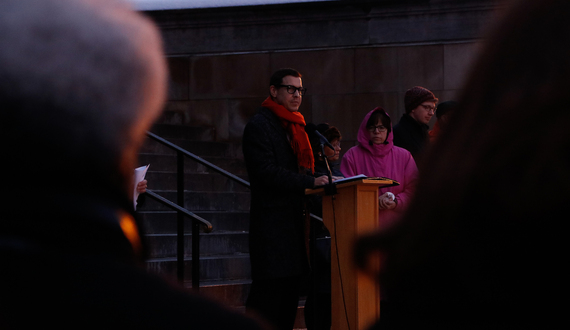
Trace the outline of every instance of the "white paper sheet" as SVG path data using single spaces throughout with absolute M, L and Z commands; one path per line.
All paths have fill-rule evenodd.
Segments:
M 135 169 L 134 174 L 134 184 L 133 193 L 134 209 L 136 210 L 138 195 L 139 197 L 139 193 L 137 190 L 137 186 L 139 182 L 143 181 L 145 177 L 150 164 L 147 164 L 149 165 L 139 167 Z

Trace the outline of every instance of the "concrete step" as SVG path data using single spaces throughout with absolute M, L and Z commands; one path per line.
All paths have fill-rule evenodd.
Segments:
M 217 230 L 228 231 L 242 231 L 247 232 L 249 229 L 249 210 L 245 211 L 231 211 L 227 212 L 209 211 L 200 211 L 194 212 L 199 216 L 210 221 L 214 228 L 213 232 Z
M 173 152 L 153 153 L 143 152 L 139 154 L 139 162 L 140 166 L 150 164 L 149 171 L 160 171 L 177 172 L 177 155 Z M 235 175 L 242 176 L 246 176 L 247 174 L 246 168 L 243 159 L 236 158 L 232 158 L 225 156 L 204 156 L 203 159 Z M 185 173 L 208 173 L 217 174 L 217 172 L 187 157 L 184 157 L 184 169 Z
M 211 223 L 213 227 L 213 232 L 222 231 L 238 231 L 247 232 L 249 228 L 249 213 L 244 211 L 240 212 L 224 211 L 203 211 L 194 213 Z M 145 211 L 144 207 L 139 209 L 138 214 L 143 224 L 143 229 L 146 234 L 165 234 L 177 232 L 177 213 L 174 211 Z M 191 233 L 192 230 L 190 218 L 185 217 L 184 226 L 186 233 Z
M 201 283 L 199 291 L 201 295 L 203 295 L 237 311 L 245 313 L 245 305 L 251 284 L 251 280 L 238 280 L 236 281 L 210 281 Z M 294 329 L 306 329 L 304 314 L 305 297 L 301 297 L 297 311 Z M 191 287 L 191 283 L 186 283 L 187 287 Z
M 224 142 L 204 141 L 194 141 L 182 139 L 166 139 L 170 142 L 192 153 L 201 157 L 212 156 L 220 156 L 233 158 L 239 154 L 234 149 L 238 148 L 232 144 Z M 168 154 L 173 153 L 172 149 L 156 141 L 147 138 L 147 139 L 141 148 L 140 152 L 143 153 Z
M 200 191 L 185 191 L 184 196 L 184 207 L 192 212 L 209 211 L 232 211 L 245 212 L 249 211 L 250 203 L 250 192 L 222 192 Z M 150 198 L 146 198 L 144 204 L 144 210 L 149 211 L 171 211 L 168 207 Z M 154 192 L 171 201 L 175 202 L 177 199 L 176 191 L 168 190 L 153 190 Z
M 239 309 L 245 311 L 245 302 L 247 298 L 251 284 L 251 280 L 247 279 L 245 280 L 232 280 L 210 281 L 205 281 L 200 283 L 200 293 L 227 306 Z M 184 286 L 191 287 L 191 282 L 187 282 Z
M 200 233 L 200 258 L 215 255 L 249 254 L 248 237 L 248 232 L 217 231 L 209 233 Z M 148 234 L 143 236 L 151 249 L 149 256 L 151 258 L 167 258 L 176 257 L 177 253 L 177 234 Z M 191 257 L 192 253 L 192 238 L 191 234 L 185 234 L 184 240 L 185 252 L 185 257 Z
M 243 280 L 247 280 L 251 278 L 249 254 L 236 254 L 232 255 L 200 256 L 200 280 L 205 282 L 214 281 Z M 151 258 L 146 261 L 146 267 L 149 271 L 176 281 L 177 276 L 177 261 L 175 257 L 170 258 Z M 191 281 L 192 266 L 190 257 L 186 257 L 184 264 L 185 281 Z
M 184 187 L 186 190 L 199 191 L 222 191 L 229 192 L 233 191 L 240 192 L 249 192 L 249 188 L 225 176 L 215 173 L 186 173 L 184 176 Z M 150 171 L 150 167 L 145 177 L 148 182 L 148 189 L 155 190 L 177 190 L 177 172 L 157 171 Z M 245 180 L 247 177 L 240 177 Z

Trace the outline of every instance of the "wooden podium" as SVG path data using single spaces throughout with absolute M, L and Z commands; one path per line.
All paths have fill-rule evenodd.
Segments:
M 370 233 L 378 227 L 378 187 L 393 185 L 394 181 L 387 179 L 360 179 L 356 181 L 336 184 L 337 193 L 333 195 L 326 195 L 323 188 L 306 190 L 306 194 L 323 194 L 322 206 L 323 210 L 323 220 L 331 235 L 331 268 L 332 330 L 349 330 L 366 329 L 378 320 L 380 312 L 380 303 L 379 286 L 375 279 L 361 273 L 355 268 L 352 255 L 354 242 L 359 235 L 365 233 Z

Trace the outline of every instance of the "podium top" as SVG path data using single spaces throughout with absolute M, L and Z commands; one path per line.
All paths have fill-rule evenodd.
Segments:
M 368 177 L 363 178 L 359 176 L 352 181 L 351 178 L 347 178 L 338 183 L 333 181 L 333 184 L 338 188 L 340 188 L 352 185 L 359 184 L 376 185 L 380 188 L 394 186 L 399 185 L 399 182 L 391 179 L 382 177 L 383 178 L 377 178 L 373 177 L 367 178 Z M 318 194 L 324 192 L 325 186 L 320 186 L 310 189 L 305 189 L 305 194 L 307 195 L 314 194 Z

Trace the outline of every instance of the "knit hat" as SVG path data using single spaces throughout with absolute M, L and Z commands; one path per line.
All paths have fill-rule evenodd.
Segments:
M 420 86 L 416 86 L 406 91 L 405 96 L 405 107 L 406 113 L 410 113 L 414 109 L 424 102 L 427 101 L 432 101 L 437 102 L 438 100 L 433 93 L 429 90 Z

